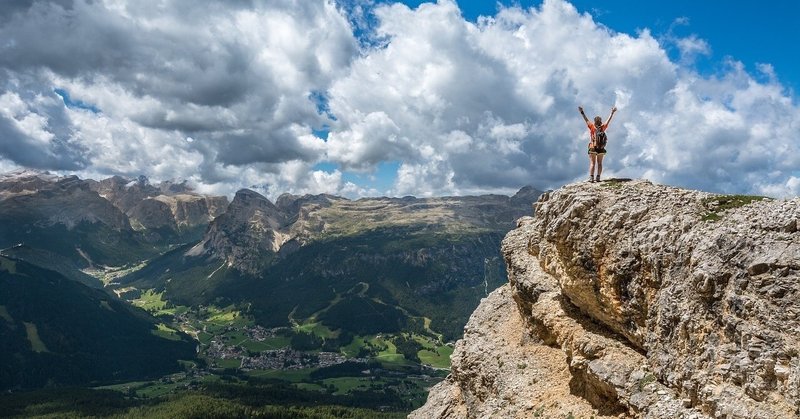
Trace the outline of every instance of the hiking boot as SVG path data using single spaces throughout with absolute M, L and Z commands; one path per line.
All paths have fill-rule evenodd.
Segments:
M 597 175 L 595 179 L 595 182 L 599 182 L 601 181 L 600 179 L 600 175 Z
M 593 183 L 594 181 L 594 179 L 592 175 L 590 175 L 589 178 L 588 182 Z

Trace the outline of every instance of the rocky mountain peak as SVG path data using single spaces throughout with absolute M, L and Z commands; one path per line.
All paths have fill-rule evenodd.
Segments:
M 31 193 L 36 191 L 47 185 L 57 181 L 60 178 L 47 172 L 25 169 L 6 173 L 0 175 L 0 200 L 5 196 L 26 192 Z
M 254 200 L 265 201 L 270 202 L 267 198 L 257 192 L 246 188 L 244 188 L 237 191 L 235 195 L 234 201 L 249 202 L 247 201 Z
M 188 256 L 207 255 L 224 260 L 241 271 L 255 274 L 277 257 L 285 256 L 307 244 L 318 240 L 362 234 L 369 231 L 396 229 L 407 233 L 412 231 L 473 232 L 508 231 L 513 225 L 512 221 L 530 210 L 534 197 L 527 201 L 511 202 L 508 196 L 496 195 L 431 198 L 362 198 L 355 201 L 327 194 L 297 196 L 289 194 L 280 195 L 275 205 L 265 197 L 248 188 L 237 192 L 226 213 L 212 223 L 202 243 L 187 252 Z
M 119 176 L 114 176 L 109 178 L 98 181 L 89 181 L 90 187 L 101 196 L 106 199 L 123 212 L 127 214 L 134 207 L 146 198 L 158 195 L 158 189 L 152 186 L 146 180 L 145 182 L 129 179 Z
M 427 403 L 411 417 L 590 417 L 698 418 L 705 417 L 748 418 L 791 418 L 800 415 L 800 273 L 800 198 L 784 201 L 745 196 L 726 196 L 656 185 L 644 180 L 573 184 L 541 196 L 533 216 L 520 219 L 518 227 L 507 235 L 502 246 L 510 282 L 490 295 L 473 314 L 453 354 L 451 375 L 432 390 Z
M 261 222 L 273 229 L 281 228 L 285 223 L 286 219 L 286 215 L 267 198 L 257 192 L 247 189 L 242 189 L 237 191 L 227 211 L 231 219 L 246 220 L 249 222 Z
M 224 211 L 228 203 L 226 197 L 201 195 L 194 192 L 185 181 L 176 183 L 171 181 L 165 181 L 153 186 L 147 177 L 142 175 L 134 179 L 116 176 L 99 181 L 87 181 L 91 188 L 118 208 L 129 217 L 134 228 L 138 230 L 167 228 L 168 230 L 179 231 L 191 228 L 206 226 L 209 222 Z
M 329 207 L 334 202 L 344 200 L 343 198 L 332 195 L 326 194 L 311 195 L 307 194 L 299 196 L 286 193 L 279 196 L 276 201 L 276 206 L 288 216 L 290 217 L 294 217 L 298 216 L 301 208 L 305 206 L 312 205 L 323 207 Z
M 205 255 L 225 260 L 232 266 L 236 266 L 241 272 L 256 273 L 267 264 L 289 238 L 288 234 L 280 230 L 287 224 L 287 216 L 267 198 L 257 192 L 247 189 L 238 190 L 225 213 L 212 221 L 202 241 L 187 252 L 188 256 Z
M 180 181 L 165 181 L 161 182 L 158 186 L 162 194 L 169 195 L 191 193 L 193 192 L 193 188 L 191 188 L 186 180 Z
M 532 186 L 528 185 L 523 187 L 516 193 L 510 198 L 514 202 L 531 202 L 535 201 L 543 193 Z

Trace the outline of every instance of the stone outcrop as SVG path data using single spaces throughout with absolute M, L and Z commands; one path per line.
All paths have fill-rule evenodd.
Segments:
M 223 196 L 208 196 L 193 194 L 180 194 L 178 195 L 160 195 L 153 197 L 148 197 L 140 201 L 127 212 L 133 225 L 141 229 L 168 228 L 177 231 L 189 228 L 208 225 L 212 220 L 223 213 L 228 205 L 227 198 Z
M 35 170 L 24 170 L 0 174 L 0 249 L 11 251 L 10 247 L 23 244 L 34 251 L 21 253 L 39 260 L 69 277 L 82 276 L 67 260 L 77 260 L 89 266 L 116 266 L 145 259 L 162 251 L 165 246 L 197 241 L 202 236 L 212 219 L 226 210 L 227 197 L 201 195 L 194 192 L 184 183 L 163 182 L 154 187 L 144 177 L 131 181 L 117 176 L 99 182 L 74 176 L 61 176 Z M 24 256 L 16 249 L 17 257 Z
M 415 418 L 514 417 L 606 417 L 684 418 L 705 417 L 736 418 L 791 418 L 800 416 L 800 232 L 800 199 L 777 201 L 723 196 L 656 185 L 646 181 L 610 181 L 570 185 L 541 197 L 533 217 L 524 217 L 502 243 L 510 281 L 483 301 L 471 318 L 452 358 L 452 370 L 447 379 L 433 388 L 425 406 L 410 415 Z

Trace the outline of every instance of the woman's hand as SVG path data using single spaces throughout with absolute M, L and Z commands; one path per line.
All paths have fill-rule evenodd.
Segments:
M 584 112 L 583 108 L 580 106 L 578 108 L 580 113 L 583 114 Z
M 612 108 L 611 112 L 614 113 L 617 111 L 617 107 L 612 107 Z

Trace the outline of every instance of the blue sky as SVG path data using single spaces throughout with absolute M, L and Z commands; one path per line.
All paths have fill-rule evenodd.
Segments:
M 671 35 L 684 36 L 693 34 L 707 41 L 711 49 L 711 55 L 697 62 L 699 70 L 709 75 L 719 70 L 726 58 L 730 57 L 744 63 L 749 71 L 755 71 L 757 63 L 772 65 L 779 80 L 792 89 L 795 99 L 800 85 L 800 60 L 796 59 L 800 37 L 800 26 L 797 21 L 800 16 L 800 1 L 787 0 L 735 1 L 709 0 L 677 0 L 655 1 L 607 0 L 572 0 L 571 2 L 579 11 L 591 14 L 595 20 L 614 31 L 635 34 L 646 27 L 657 37 L 665 38 Z M 473 22 L 480 16 L 494 16 L 498 9 L 498 5 L 528 7 L 541 5 L 541 0 L 503 1 L 475 1 L 457 0 L 465 18 Z M 408 0 L 402 2 L 415 8 L 424 1 Z
M 650 28 L 656 35 L 665 36 L 671 31 L 678 35 L 694 34 L 707 41 L 711 49 L 709 58 L 699 62 L 701 71 L 711 73 L 718 69 L 721 61 L 729 57 L 744 63 L 749 71 L 755 71 L 757 63 L 772 65 L 779 80 L 792 89 L 797 99 L 797 88 L 800 84 L 800 64 L 795 57 L 800 31 L 797 24 L 797 18 L 800 14 L 800 2 L 780 0 L 752 1 L 727 1 L 713 0 L 703 1 L 681 0 L 651 2 L 612 1 L 599 3 L 583 0 L 572 2 L 581 10 L 588 11 L 597 16 L 597 20 L 615 30 L 632 33 L 644 27 Z M 675 24 L 680 18 L 687 18 L 686 24 Z
M 655 2 L 564 0 L 486 1 L 289 0 L 277 2 L 237 2 L 162 0 L 31 0 L 23 2 L 0 2 L 0 156 L 0 171 L 30 168 L 97 178 L 114 175 L 187 180 L 203 192 L 228 194 L 252 184 L 272 199 L 283 193 L 331 193 L 354 198 L 365 196 L 431 196 L 513 192 L 528 184 L 544 190 L 587 178 L 586 129 L 576 110 L 581 105 L 592 115 L 607 115 L 613 105 L 620 109 L 611 127 L 604 176 L 647 178 L 655 182 L 716 192 L 800 196 L 800 108 L 797 92 L 800 74 L 794 55 L 800 1 L 721 2 L 716 0 Z

